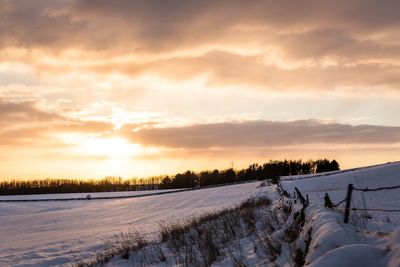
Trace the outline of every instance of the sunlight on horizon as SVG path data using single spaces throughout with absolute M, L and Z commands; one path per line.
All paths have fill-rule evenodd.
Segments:
M 119 158 L 127 158 L 135 156 L 140 154 L 143 150 L 141 144 L 133 144 L 122 138 L 118 137 L 102 137 L 79 135 L 65 135 L 63 137 L 65 144 L 70 144 L 74 146 L 72 151 L 79 155 L 98 156 L 104 156 L 108 158 L 118 159 Z

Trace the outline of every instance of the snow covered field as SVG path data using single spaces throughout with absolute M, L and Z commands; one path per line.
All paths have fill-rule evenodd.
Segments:
M 334 210 L 323 208 L 323 197 L 327 192 L 335 204 L 346 197 L 347 184 L 352 183 L 355 188 L 367 188 L 371 189 L 385 187 L 394 187 L 400 185 L 400 162 L 395 162 L 371 167 L 363 168 L 348 172 L 340 172 L 327 176 L 306 178 L 306 176 L 286 177 L 282 180 L 282 187 L 292 194 L 296 186 L 303 195 L 309 194 L 310 206 L 305 209 L 306 221 L 297 245 L 304 250 L 306 246 L 305 241 L 310 237 L 309 249 L 305 262 L 307 266 L 320 267 L 348 266 L 377 267 L 391 266 L 396 267 L 400 266 L 400 211 L 351 211 L 349 224 L 343 224 L 343 209 L 344 203 Z M 370 192 L 354 191 L 350 208 L 392 210 L 400 210 L 400 188 L 388 190 L 382 190 Z
M 0 203 L 0 266 L 52 266 L 70 262 L 72 254 L 89 255 L 97 249 L 115 233 L 121 231 L 127 231 L 132 224 L 146 233 L 153 234 L 158 228 L 158 222 L 162 220 L 171 220 L 220 208 L 243 201 L 256 191 L 259 182 L 250 183 L 168 194 L 164 195 L 125 199 L 78 201 Z
M 308 193 L 310 203 L 319 205 L 323 205 L 325 193 L 328 193 L 333 203 L 338 203 L 346 198 L 347 186 L 351 183 L 356 188 L 367 188 L 371 189 L 375 188 L 384 187 L 396 186 L 400 185 L 400 162 L 395 162 L 377 166 L 362 168 L 347 172 L 347 171 L 335 173 L 327 176 L 314 177 L 310 176 L 295 176 L 292 181 L 289 177 L 283 177 L 281 184 L 291 195 L 294 191 L 296 186 L 304 196 Z M 371 192 L 353 191 L 351 208 L 383 209 L 400 209 L 400 189 L 386 190 Z M 369 211 L 367 212 L 372 218 L 368 220 L 369 227 L 375 227 L 378 231 L 382 227 L 392 227 L 400 225 L 400 212 L 391 212 Z M 338 208 L 344 208 L 345 203 L 342 203 Z M 304 179 L 302 177 L 310 177 Z M 355 212 L 360 214 L 360 211 Z
M 76 193 L 54 194 L 44 194 L 22 195 L 12 195 L 0 196 L 0 200 L 22 200 L 26 201 L 31 200 L 50 200 L 57 199 L 55 200 L 66 199 L 81 198 L 86 199 L 87 195 L 89 195 L 93 198 L 103 198 L 124 197 L 137 196 L 153 194 L 166 192 L 170 192 L 180 190 L 178 189 L 169 189 L 167 190 L 156 190 L 134 191 L 129 191 L 107 192 L 81 193 Z
M 254 209 L 255 230 L 237 236 L 229 241 L 221 241 L 221 230 L 229 232 L 229 228 L 225 229 L 223 215 L 210 225 L 218 225 L 217 229 L 207 228 L 213 237 L 212 251 L 217 251 L 219 256 L 214 259 L 211 266 L 281 266 L 285 267 L 298 266 L 327 267 L 400 267 L 400 235 L 399 212 L 365 211 L 352 211 L 350 223 L 343 224 L 343 203 L 339 208 L 331 209 L 323 207 L 323 197 L 327 191 L 336 204 L 345 198 L 347 186 L 350 182 L 357 188 L 374 188 L 400 185 L 400 162 L 332 173 L 322 176 L 318 175 L 289 177 L 282 177 L 282 188 L 292 193 L 296 187 L 310 198 L 310 205 L 304 207 L 291 196 L 286 198 L 275 185 L 263 187 L 258 196 L 265 195 L 272 200 L 271 205 L 260 209 Z M 202 239 L 201 235 L 192 234 L 204 228 L 195 225 L 185 233 L 188 243 L 172 251 L 170 247 L 185 241 L 166 241 L 154 244 L 147 249 L 133 250 L 128 258 L 124 258 L 117 254 L 104 266 L 145 266 L 152 264 L 159 266 L 180 266 L 185 263 L 186 257 L 207 258 L 208 253 L 200 252 L 207 244 L 190 245 Z M 399 189 L 369 192 L 354 191 L 353 207 L 362 208 L 399 209 Z M 146 258 L 155 255 L 145 251 L 152 251 L 163 255 L 163 261 L 146 262 Z M 236 234 L 245 232 L 245 223 L 235 229 Z M 246 218 L 243 213 L 235 217 Z M 189 266 L 194 264 L 190 261 Z
M 44 202 L 12 202 L 0 203 L 0 266 L 48 266 L 68 264 L 74 255 L 90 256 L 106 242 L 115 233 L 128 230 L 133 225 L 149 236 L 155 235 L 160 221 L 174 221 L 188 216 L 226 207 L 243 201 L 254 195 L 266 195 L 274 202 L 269 211 L 279 215 L 282 209 L 281 204 L 294 200 L 279 198 L 275 186 L 258 187 L 260 182 L 249 183 L 191 191 L 136 198 L 122 199 Z M 296 187 L 304 194 L 309 196 L 310 206 L 305 209 L 305 223 L 301 230 L 300 235 L 292 245 L 306 251 L 306 241 L 311 238 L 305 260 L 307 266 L 322 267 L 341 266 L 400 267 L 400 212 L 362 211 L 352 211 L 350 224 L 343 224 L 343 211 L 344 203 L 334 210 L 323 208 L 323 197 L 327 192 L 335 204 L 345 198 L 347 186 L 350 182 L 357 188 L 374 188 L 400 185 L 400 162 L 387 164 L 334 173 L 323 176 L 307 176 L 283 177 L 281 184 L 291 195 Z M 400 189 L 371 192 L 354 191 L 352 207 L 363 208 L 400 209 Z M 289 243 L 285 243 L 285 231 L 293 227 L 294 213 L 301 208 L 296 204 L 286 223 L 279 224 L 269 237 L 282 246 L 281 255 L 274 261 L 279 266 L 288 266 L 294 250 Z M 251 265 L 265 266 L 265 261 L 255 254 L 253 247 L 255 241 L 251 236 L 239 241 L 248 254 L 241 255 L 245 261 Z M 221 258 L 212 266 L 228 266 L 229 259 Z M 118 265 L 125 262 L 116 258 L 111 262 Z

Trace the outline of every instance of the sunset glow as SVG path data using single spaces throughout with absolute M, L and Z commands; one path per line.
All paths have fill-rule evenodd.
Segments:
M 107 138 L 86 137 L 80 136 L 71 136 L 65 138 L 65 143 L 70 143 L 76 145 L 75 153 L 83 155 L 96 156 L 104 156 L 110 158 L 128 158 L 140 154 L 141 150 L 140 145 L 136 144 L 132 144 L 125 140 L 117 137 Z
M 24 0 L 20 1 L 0 0 L 0 179 L 19 179 L 55 177 L 99 178 L 109 175 L 128 177 L 177 173 L 188 169 L 197 170 L 230 167 L 232 162 L 238 169 L 254 162 L 265 162 L 271 159 L 328 157 L 337 159 L 343 168 L 400 160 L 400 5 L 398 1 L 347 1 L 340 4 L 334 1 L 157 1 Z

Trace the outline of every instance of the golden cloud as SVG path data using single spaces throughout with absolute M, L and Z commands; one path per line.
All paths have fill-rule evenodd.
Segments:
M 65 133 L 82 133 L 105 134 L 113 129 L 113 124 L 99 121 L 82 121 L 70 118 L 51 112 L 41 110 L 35 106 L 35 102 L 24 102 L 14 103 L 0 99 L 0 146 L 14 146 L 18 145 L 41 146 L 53 146 L 64 145 L 61 141 L 56 138 L 56 134 Z
M 10 1 L 2 0 L 0 30 L 0 58 L 28 62 L 40 72 L 68 73 L 74 71 L 84 71 L 104 74 L 119 73 L 135 77 L 148 73 L 160 75 L 172 79 L 183 80 L 206 73 L 209 74 L 209 82 L 219 86 L 225 84 L 245 84 L 273 90 L 302 88 L 327 90 L 338 87 L 373 87 L 399 89 L 400 44 L 399 35 L 400 20 L 397 11 L 400 7 L 399 1 L 387 1 L 383 4 L 377 1 L 355 1 L 339 3 L 335 1 L 303 1 L 296 3 L 289 1 L 254 1 L 250 3 L 241 1 L 167 1 L 112 1 L 89 1 L 85 0 L 65 1 Z M 245 55 L 247 49 L 256 51 L 255 55 Z M 192 55 L 202 49 L 202 54 Z M 291 68 L 281 68 L 285 64 Z M 235 53 L 231 50 L 239 51 L 243 53 Z

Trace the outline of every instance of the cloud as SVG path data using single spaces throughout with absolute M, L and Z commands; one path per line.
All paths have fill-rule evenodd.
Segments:
M 325 28 L 316 28 L 310 30 L 292 33 L 286 33 L 278 35 L 277 39 L 280 49 L 288 59 L 298 59 L 296 60 L 307 59 L 319 60 L 326 59 L 335 60 L 340 63 L 364 63 L 372 60 L 384 62 L 398 62 L 400 58 L 400 47 L 399 43 L 387 42 L 367 36 L 360 36 L 349 33 L 347 29 Z
M 302 89 L 321 90 L 325 91 L 331 89 L 349 87 L 363 88 L 383 87 L 397 90 L 400 86 L 400 66 L 391 66 L 374 63 L 367 63 L 343 65 L 337 65 L 322 67 L 318 65 L 304 66 L 291 69 L 284 69 L 274 65 L 263 63 L 263 55 L 254 55 L 248 56 L 220 51 L 213 51 L 201 56 L 178 57 L 141 64 L 127 62 L 123 63 L 107 64 L 89 67 L 93 71 L 101 74 L 112 73 L 122 73 L 132 77 L 137 77 L 146 73 L 155 74 L 177 81 L 184 79 L 193 79 L 202 75 L 207 75 L 208 83 L 216 86 L 233 85 L 250 86 L 272 90 L 291 90 Z
M 287 89 L 287 90 L 299 88 L 327 90 L 337 87 L 369 87 L 386 86 L 394 88 L 398 88 L 400 71 L 399 67 L 389 67 L 376 64 L 360 64 L 345 66 L 331 66 L 322 68 L 319 66 L 307 66 L 291 69 L 282 69 L 273 65 L 267 65 L 260 62 L 261 58 L 254 56 L 239 56 L 227 53 L 214 53 L 206 56 L 204 61 L 199 59 L 200 65 L 195 62 L 191 62 L 193 69 L 196 65 L 205 72 L 209 67 L 210 79 L 210 83 L 225 84 L 236 84 L 251 85 L 274 90 L 281 89 Z
M 271 122 L 266 120 L 287 120 L 309 118 L 324 118 L 347 122 L 361 121 L 371 124 L 397 124 L 399 111 L 396 105 L 400 90 L 400 2 L 396 0 L 321 1 L 317 0 L 289 1 L 189 0 L 185 1 L 171 0 L 95 0 L 0 0 L 0 135 L 1 157 L 14 158 L 15 166 L 8 167 L 11 174 L 22 158 L 27 161 L 38 155 L 48 155 L 48 159 L 65 154 L 71 157 L 61 167 L 81 166 L 86 171 L 98 170 L 98 164 L 90 165 L 71 148 L 59 149 L 67 143 L 76 144 L 72 139 L 78 137 L 112 138 L 121 135 L 133 143 L 161 147 L 155 152 L 136 157 L 149 157 L 149 164 L 139 167 L 154 170 L 153 163 L 179 157 L 177 165 L 162 164 L 163 168 L 181 168 L 181 161 L 203 155 L 205 167 L 218 155 L 220 163 L 234 154 L 248 162 L 259 158 L 290 155 L 297 148 L 296 155 L 306 154 L 315 157 L 347 154 L 349 149 L 357 152 L 353 157 L 371 156 L 368 162 L 396 157 L 399 150 L 399 127 L 329 123 L 314 121 Z M 249 116 L 261 121 L 223 122 Z M 119 131 L 109 121 L 124 126 Z
M 65 145 L 55 135 L 62 133 L 89 133 L 101 135 L 113 130 L 113 124 L 99 121 L 83 121 L 72 119 L 56 113 L 41 110 L 35 106 L 36 102 L 20 102 L 16 103 L 0 99 L 0 146 L 20 146 L 24 145 L 33 146 L 37 145 L 42 146 L 50 146 L 55 147 Z
M 42 46 L 87 45 L 93 48 L 108 49 L 114 45 L 129 44 L 137 49 L 158 48 L 164 49 L 182 46 L 206 43 L 216 39 L 222 34 L 224 38 L 230 34 L 235 34 L 237 28 L 256 29 L 262 27 L 282 31 L 316 28 L 316 27 L 329 28 L 335 27 L 365 34 L 386 30 L 399 26 L 398 10 L 400 4 L 394 0 L 385 1 L 385 5 L 376 0 L 343 2 L 339 4 L 335 1 L 303 1 L 296 3 L 289 1 L 254 1 L 250 2 L 236 1 L 179 1 L 175 0 L 166 2 L 161 0 L 151 1 L 128 1 L 118 0 L 111 2 L 104 0 L 94 2 L 89 0 L 61 1 L 40 0 L 33 2 L 28 0 L 22 1 L 12 1 L 2 0 L 2 27 L 9 27 L 10 31 L 2 31 L 3 43 L 12 43 L 25 46 L 34 45 Z
M 217 123 L 213 124 L 201 124 L 182 127 L 141 129 L 137 131 L 132 131 L 127 127 L 122 129 L 123 135 L 132 142 L 152 146 L 192 149 L 222 148 L 255 147 L 272 147 L 292 146 L 306 144 L 364 144 L 368 145 L 381 144 L 389 144 L 400 143 L 400 127 L 393 127 L 366 125 L 360 125 L 354 126 L 345 124 L 333 123 L 324 123 L 313 120 L 301 120 L 303 121 L 283 122 L 258 121 Z
M 373 0 L 337 2 L 333 1 L 259 1 L 246 2 L 240 1 L 167 1 L 158 0 L 146 1 L 99 1 L 77 0 L 71 1 L 27 0 L 15 1 L 1 0 L 0 40 L 0 57 L 5 61 L 18 61 L 30 64 L 40 72 L 62 73 L 87 71 L 103 74 L 120 73 L 134 77 L 149 73 L 163 76 L 169 79 L 185 80 L 205 73 L 209 74 L 209 82 L 219 85 L 236 84 L 255 86 L 271 90 L 304 88 L 327 90 L 338 87 L 373 87 L 399 89 L 400 21 L 398 14 L 400 2 L 392 0 L 382 2 Z M 291 68 L 281 68 L 286 65 Z
M 59 115 L 42 111 L 34 107 L 34 102 L 27 101 L 29 102 L 16 103 L 10 102 L 0 99 L 0 121 L 13 121 L 13 122 L 21 120 L 24 121 L 50 121 L 60 119 Z

